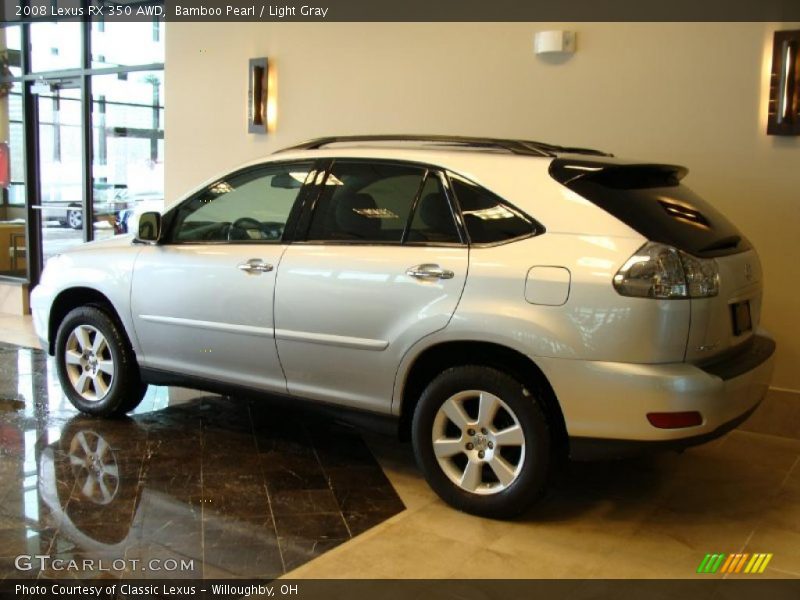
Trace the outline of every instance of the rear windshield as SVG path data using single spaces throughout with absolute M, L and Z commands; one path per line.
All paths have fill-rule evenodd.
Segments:
M 614 166 L 604 171 L 587 171 L 573 170 L 562 164 L 550 169 L 553 176 L 575 192 L 611 214 L 650 240 L 667 244 L 694 255 L 704 257 L 721 256 L 745 251 L 751 246 L 733 224 L 710 204 L 679 181 L 685 171 L 678 168 L 655 165 L 640 165 Z

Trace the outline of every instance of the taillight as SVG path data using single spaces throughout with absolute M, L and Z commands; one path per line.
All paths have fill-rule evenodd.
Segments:
M 652 242 L 648 242 L 632 256 L 626 262 L 614 277 L 613 284 L 619 294 L 627 296 L 665 299 L 682 298 L 698 298 L 716 296 L 719 290 L 719 276 L 717 264 L 713 259 L 703 259 L 695 257 L 668 245 Z

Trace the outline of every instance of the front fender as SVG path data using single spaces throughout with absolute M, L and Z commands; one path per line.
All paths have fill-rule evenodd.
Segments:
M 139 248 L 129 243 L 124 245 L 85 245 L 78 251 L 65 253 L 49 260 L 40 281 L 31 294 L 31 306 L 35 330 L 44 347 L 52 352 L 56 327 L 52 320 L 56 316 L 53 311 L 65 305 L 84 303 L 86 298 L 95 298 L 101 296 L 112 305 L 120 320 L 135 352 L 139 355 L 139 344 L 135 334 L 129 305 L 132 274 Z

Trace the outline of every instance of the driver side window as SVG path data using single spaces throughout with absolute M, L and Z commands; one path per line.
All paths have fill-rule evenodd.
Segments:
M 202 242 L 278 242 L 282 239 L 285 226 L 301 187 L 312 167 L 310 163 L 295 163 L 250 168 L 217 181 L 185 202 L 178 209 L 170 241 L 181 243 Z

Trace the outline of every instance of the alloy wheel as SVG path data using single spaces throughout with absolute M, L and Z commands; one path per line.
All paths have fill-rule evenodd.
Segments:
M 442 404 L 435 417 L 432 430 L 433 451 L 440 468 L 452 482 L 464 490 L 474 494 L 487 495 L 502 492 L 515 482 L 522 471 L 525 455 L 525 436 L 518 418 L 506 403 L 499 397 L 486 391 L 476 390 L 466 390 L 453 395 Z
M 64 353 L 64 358 L 66 370 L 70 383 L 75 391 L 85 400 L 94 401 L 102 400 L 107 394 L 112 384 L 115 374 L 115 364 L 109 345 L 104 335 L 95 327 L 86 324 L 75 327 L 68 337 Z

